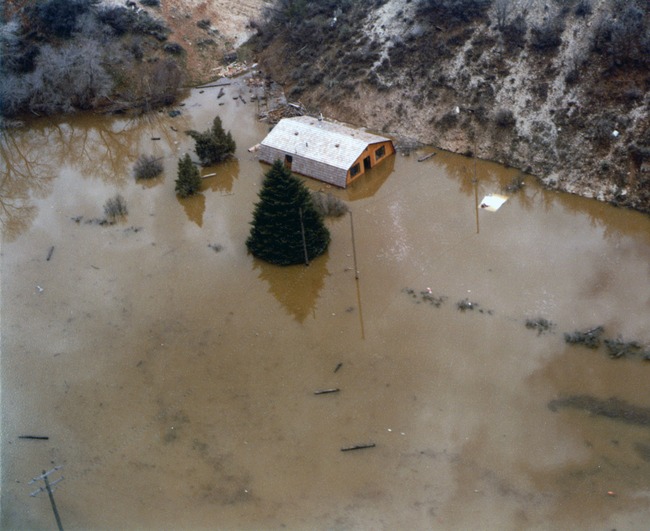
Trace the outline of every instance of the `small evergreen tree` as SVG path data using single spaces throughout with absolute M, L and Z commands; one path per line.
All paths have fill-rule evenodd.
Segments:
M 281 161 L 277 160 L 266 174 L 259 195 L 260 201 L 255 204 L 251 231 L 246 243 L 248 250 L 254 255 L 273 264 L 287 265 L 305 262 L 305 246 L 307 253 L 307 259 L 310 260 L 324 253 L 330 241 L 330 234 L 324 224 L 322 216 L 317 212 L 313 205 L 310 192 L 304 184 L 287 169 Z
M 201 183 L 201 178 L 198 170 L 191 160 L 189 154 L 185 154 L 185 157 L 179 159 L 178 166 L 178 176 L 176 182 L 175 190 L 179 196 L 184 198 L 192 195 L 199 191 Z
M 235 152 L 236 145 L 230 131 L 226 132 L 224 131 L 220 117 L 216 116 L 210 129 L 202 133 L 192 130 L 187 132 L 195 141 L 195 150 L 200 160 L 203 165 L 211 165 L 223 161 Z

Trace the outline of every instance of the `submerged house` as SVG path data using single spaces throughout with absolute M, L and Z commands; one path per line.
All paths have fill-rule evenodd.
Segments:
M 303 116 L 282 119 L 259 145 L 259 159 L 270 164 L 279 159 L 292 171 L 336 186 L 344 188 L 352 181 L 362 175 L 369 169 L 395 153 L 394 145 L 390 139 L 313 117 Z

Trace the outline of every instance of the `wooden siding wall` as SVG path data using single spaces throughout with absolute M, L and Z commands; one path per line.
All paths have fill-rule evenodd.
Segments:
M 259 159 L 270 164 L 279 159 L 284 162 L 286 154 L 292 157 L 291 171 L 295 173 L 303 175 L 340 187 L 345 188 L 347 175 L 346 170 L 327 165 L 304 157 L 267 146 L 260 145 Z
M 364 151 L 356 160 L 350 169 L 348 170 L 346 180 L 346 185 L 350 183 L 365 173 L 364 159 L 370 155 L 371 168 L 382 161 L 389 156 L 395 153 L 395 149 L 393 144 L 390 140 L 369 145 Z M 378 160 L 376 160 L 376 152 L 383 146 L 385 149 L 385 155 Z M 352 176 L 352 168 L 359 163 L 359 171 L 356 175 Z

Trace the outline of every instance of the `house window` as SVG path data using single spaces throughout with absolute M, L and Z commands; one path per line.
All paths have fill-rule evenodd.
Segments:
M 385 156 L 385 151 L 386 153 L 385 146 L 383 145 L 375 151 L 375 160 L 377 161 L 381 159 L 381 158 Z
M 360 170 L 360 165 L 361 164 L 357 163 L 350 169 L 350 176 L 353 177 L 354 177 L 359 174 Z

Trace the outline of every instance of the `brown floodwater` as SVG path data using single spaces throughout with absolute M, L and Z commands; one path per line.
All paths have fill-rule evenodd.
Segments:
M 565 344 L 564 333 L 604 326 L 604 337 L 635 341 L 650 350 L 650 217 L 577 197 L 543 190 L 531 179 L 496 212 L 476 208 L 486 194 L 499 193 L 517 171 L 443 152 L 424 162 L 416 162 L 430 148 L 395 157 L 343 191 L 324 188 L 347 202 L 353 213 L 358 281 L 355 277 L 350 216 L 327 221 L 333 237 L 328 253 L 308 266 L 280 268 L 253 259 L 244 246 L 265 167 L 246 149 L 262 140 L 269 126 L 256 120 L 257 103 L 233 98 L 249 89 L 235 82 L 218 98 L 219 87 L 189 93 L 176 119 L 162 112 L 134 119 L 88 115 L 33 121 L 27 129 L 3 132 L 2 144 L 2 515 L 2 529 L 50 529 L 56 526 L 47 495 L 28 496 L 38 485 L 27 482 L 43 470 L 63 465 L 51 478 L 65 477 L 54 492 L 64 529 L 497 529 L 647 529 L 650 516 L 650 426 L 638 409 L 635 424 L 576 408 L 548 408 L 553 399 L 584 395 L 603 402 L 613 397 L 639 408 L 650 408 L 650 365 L 637 357 L 611 360 L 605 350 Z M 237 142 L 237 160 L 202 170 L 207 175 L 200 196 L 180 201 L 173 192 L 178 157 L 193 147 L 184 129 L 207 129 L 217 112 Z M 133 181 L 132 165 L 142 152 L 164 157 L 165 175 L 145 184 Z M 114 225 L 99 225 L 104 202 L 118 192 L 127 200 L 128 218 Z M 524 324 L 535 317 L 549 319 L 554 326 L 540 333 Z M 373 443 L 373 448 L 344 452 L 340 448 Z M 314 391 L 338 387 L 339 393 L 315 395 Z M 23 439 L 21 435 L 47 436 L 47 440 Z M 466 298 L 473 309 L 457 309 Z

